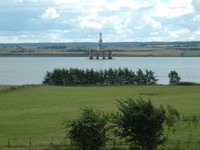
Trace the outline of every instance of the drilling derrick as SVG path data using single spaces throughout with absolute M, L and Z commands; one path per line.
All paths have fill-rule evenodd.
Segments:
M 103 42 L 102 33 L 100 33 L 99 36 L 99 47 L 95 50 L 90 50 L 89 53 L 89 59 L 93 59 L 93 56 L 95 52 L 96 54 L 96 59 L 99 59 L 100 55 L 102 55 L 102 59 L 105 59 L 106 57 L 106 52 L 108 56 L 108 59 L 112 59 L 112 50 L 105 50 L 103 46 Z
M 105 51 L 103 47 L 103 42 L 102 33 L 100 33 L 99 36 L 99 50 L 102 51 L 102 58 L 105 59 Z M 98 58 L 97 57 L 97 59 L 98 59 Z
M 99 49 L 102 50 L 103 50 L 103 46 L 102 45 L 103 41 L 102 37 L 102 33 L 100 33 L 99 38 Z

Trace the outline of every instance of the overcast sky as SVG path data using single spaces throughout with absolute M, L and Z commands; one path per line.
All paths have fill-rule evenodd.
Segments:
M 200 41 L 200 0 L 0 0 L 0 43 L 48 42 L 97 42 L 99 34 L 102 31 L 104 42 L 133 41 Z

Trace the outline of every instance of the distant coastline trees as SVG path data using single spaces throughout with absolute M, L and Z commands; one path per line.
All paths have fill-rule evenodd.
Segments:
M 178 73 L 175 71 L 171 71 L 168 75 L 169 79 L 169 83 L 172 84 L 178 83 L 181 79 L 181 77 L 179 77 Z
M 129 84 L 138 85 L 148 85 L 157 84 L 158 79 L 156 77 L 152 71 L 147 70 L 143 71 L 139 69 L 135 72 L 126 68 L 111 69 L 113 68 L 96 71 L 96 70 L 91 69 L 86 69 L 86 70 L 75 68 L 70 68 L 68 69 L 55 69 L 51 72 L 47 72 L 45 78 L 44 76 L 43 84 L 58 85 L 125 85 Z

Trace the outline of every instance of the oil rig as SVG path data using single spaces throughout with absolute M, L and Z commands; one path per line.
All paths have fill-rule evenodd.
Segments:
M 106 59 L 106 54 L 108 57 L 108 59 L 112 59 L 112 50 L 105 50 L 103 46 L 103 42 L 102 33 L 100 33 L 99 36 L 99 47 L 95 50 L 90 50 L 89 53 L 89 59 L 93 59 L 96 55 L 96 59 L 99 59 L 100 56 L 102 56 L 102 59 Z

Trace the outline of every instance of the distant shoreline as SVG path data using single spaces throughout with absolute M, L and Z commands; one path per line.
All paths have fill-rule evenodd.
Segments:
M 103 43 L 104 49 L 113 50 L 113 57 L 200 57 L 200 41 L 192 41 L 190 42 L 113 42 Z M 9 43 L 0 43 L 0 57 L 89 57 L 89 51 L 92 50 L 98 49 L 98 42 L 85 42 L 81 43 L 75 42 L 77 43 Z

